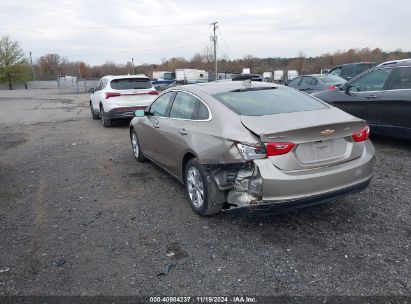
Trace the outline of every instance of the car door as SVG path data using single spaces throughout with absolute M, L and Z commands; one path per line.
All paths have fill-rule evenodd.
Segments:
M 200 107 L 207 110 L 204 104 L 195 96 L 187 92 L 178 91 L 175 97 L 170 110 L 169 118 L 162 124 L 160 141 L 167 149 L 162 150 L 161 162 L 168 171 L 179 178 L 181 177 L 181 166 L 183 157 L 187 152 L 191 151 L 190 144 L 196 133 L 196 126 L 200 120 L 205 120 L 204 115 L 199 116 Z
M 100 105 L 100 103 L 102 103 L 105 98 L 104 93 L 104 89 L 108 83 L 108 79 L 101 79 L 96 88 L 92 98 L 93 106 L 95 109 L 99 109 Z
M 387 88 L 383 93 L 381 98 L 377 121 L 377 124 L 382 127 L 381 130 L 383 134 L 410 137 L 411 131 L 411 66 L 397 67 L 392 76 L 389 84 Z
M 101 79 L 98 83 L 92 95 L 91 94 L 91 99 L 93 106 L 94 109 L 98 109 L 99 107 L 99 95 L 102 85 L 103 79 Z
M 146 116 L 139 120 L 136 130 L 139 140 L 141 149 L 145 155 L 156 162 L 160 162 L 161 149 L 164 149 L 164 146 L 160 144 L 159 140 L 160 136 L 160 132 L 162 131 L 164 121 L 167 119 L 170 106 L 175 93 L 173 92 L 166 92 L 158 97 L 151 105 L 146 112 Z
M 374 70 L 359 77 L 352 80 L 344 86 L 344 90 L 336 93 L 330 103 L 335 106 L 353 115 L 365 120 L 370 124 L 376 124 L 378 111 L 379 101 L 388 78 L 393 68 L 384 68 L 382 69 Z

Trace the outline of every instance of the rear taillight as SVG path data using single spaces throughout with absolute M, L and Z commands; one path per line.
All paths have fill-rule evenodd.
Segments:
M 366 140 L 369 139 L 370 129 L 368 125 L 363 128 L 357 131 L 352 134 L 352 139 L 356 142 L 361 142 Z
M 334 85 L 330 85 L 328 88 L 328 90 L 332 91 L 336 89 L 336 86 Z
M 259 146 L 251 146 L 238 143 L 237 142 L 237 147 L 240 153 L 244 159 L 249 161 L 251 160 L 262 159 L 266 158 L 266 150 L 264 146 L 263 145 Z
M 121 96 L 121 94 L 116 92 L 106 92 L 105 95 L 105 99 L 108 99 L 112 97 L 116 97 Z
M 159 92 L 157 91 L 151 91 L 149 92 L 148 93 L 148 94 L 153 95 L 159 95 Z
M 266 144 L 266 151 L 267 157 L 270 156 L 274 156 L 286 154 L 292 150 L 295 145 L 294 143 L 286 142 L 270 142 Z

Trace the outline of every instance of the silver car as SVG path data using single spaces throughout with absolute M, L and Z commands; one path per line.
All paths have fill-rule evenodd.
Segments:
M 366 188 L 372 178 L 375 150 L 369 138 L 369 129 L 364 120 L 359 119 L 306 94 L 284 86 L 258 82 L 230 82 L 226 81 L 175 87 L 162 93 L 145 111 L 137 110 L 130 126 L 130 136 L 134 156 L 139 161 L 150 160 L 164 169 L 184 184 L 193 210 L 201 216 L 214 214 L 222 210 L 233 210 L 238 209 L 254 212 L 274 213 L 285 208 L 295 208 L 324 202 Z

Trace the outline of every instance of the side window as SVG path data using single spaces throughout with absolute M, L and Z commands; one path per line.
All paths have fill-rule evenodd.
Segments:
M 298 78 L 295 78 L 288 83 L 288 87 L 289 86 L 294 88 L 297 87 L 301 79 L 301 77 L 296 77 Z
M 198 104 L 199 104 L 198 113 L 198 120 L 207 120 L 210 116 L 209 117 L 209 112 L 207 108 L 203 103 L 199 101 Z
M 381 70 L 376 70 L 366 74 L 358 79 L 357 79 L 350 83 L 350 87 L 355 87 L 359 92 L 368 91 L 378 91 L 383 90 L 383 89 L 385 82 L 389 75 L 391 71 L 391 69 L 379 69 Z
M 360 64 L 357 66 L 357 70 L 356 74 L 359 74 L 369 69 L 370 67 L 371 69 L 371 65 L 369 64 Z
M 178 92 L 174 100 L 173 104 L 171 108 L 170 115 L 171 118 L 188 119 L 196 119 L 197 114 L 196 116 L 195 110 L 197 106 L 198 100 L 198 99 L 191 95 L 183 92 Z
M 390 86 L 389 90 L 406 89 L 411 89 L 411 67 L 400 67 L 395 70 L 391 86 Z
M 336 68 L 329 72 L 331 73 L 328 74 L 332 75 L 336 75 L 339 76 L 341 72 L 341 69 L 343 68 L 339 67 L 337 68 Z
M 97 91 L 101 90 L 103 81 L 104 80 L 100 80 L 97 85 L 95 91 Z
M 169 92 L 162 95 L 156 99 L 150 107 L 149 113 L 151 116 L 155 116 L 164 117 L 166 116 L 167 109 L 172 96 L 173 96 L 173 92 Z
M 300 84 L 301 87 L 306 88 L 310 87 L 314 85 L 315 85 L 315 79 L 311 77 L 302 77 L 302 80 Z
M 339 76 L 343 78 L 346 78 L 351 77 L 355 75 L 355 65 L 351 64 L 346 64 L 348 65 L 344 65 L 342 68 Z

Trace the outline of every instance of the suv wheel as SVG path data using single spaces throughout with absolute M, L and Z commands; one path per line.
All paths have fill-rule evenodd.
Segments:
M 140 147 L 137 135 L 134 129 L 130 133 L 131 147 L 132 145 L 133 154 L 136 160 L 140 162 L 142 162 L 146 160 L 146 158 L 142 152 Z
M 112 124 L 112 120 L 107 118 L 105 113 L 104 110 L 103 106 L 101 106 L 100 109 L 100 116 L 102 123 L 103 126 L 106 127 L 110 127 Z
M 184 179 L 187 194 L 191 204 L 192 209 L 200 216 L 204 216 L 211 215 L 217 213 L 221 210 L 221 205 L 211 205 L 209 200 L 209 196 L 207 180 L 205 172 L 201 164 L 197 160 L 193 158 L 187 164 L 185 170 L 185 181 Z
M 92 105 L 92 103 L 90 100 L 90 108 L 91 114 L 93 119 L 95 120 L 99 119 L 99 117 L 95 112 Z

